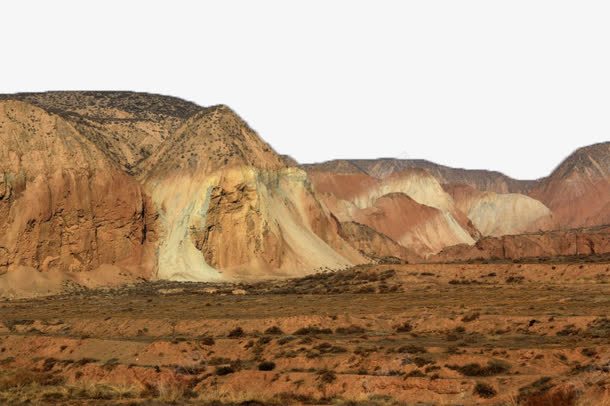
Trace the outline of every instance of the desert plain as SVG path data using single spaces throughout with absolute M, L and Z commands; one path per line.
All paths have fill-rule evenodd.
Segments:
M 0 401 L 7 404 L 23 402 L 69 404 L 216 404 L 278 405 L 289 404 L 388 405 L 400 404 L 441 405 L 478 404 L 501 405 L 601 405 L 610 403 L 610 267 L 609 258 L 596 258 L 595 262 L 419 264 L 364 265 L 337 272 L 321 272 L 304 278 L 246 284 L 208 283 L 144 282 L 116 288 L 86 289 L 48 297 L 7 301 L 0 303 Z

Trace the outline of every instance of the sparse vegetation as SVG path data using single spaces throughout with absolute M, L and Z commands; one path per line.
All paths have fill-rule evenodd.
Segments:
M 268 361 L 263 361 L 258 365 L 258 369 L 261 371 L 271 371 L 275 369 L 276 365 L 274 362 Z
M 498 360 L 490 360 L 486 366 L 482 366 L 477 363 L 470 363 L 462 366 L 452 365 L 447 365 L 448 368 L 455 370 L 466 376 L 492 376 L 507 373 L 511 367 L 508 363 Z
M 282 335 L 285 333 L 277 326 L 273 326 L 268 328 L 264 331 L 265 334 L 270 335 Z
M 413 326 L 408 322 L 405 322 L 395 327 L 395 331 L 400 333 L 409 332 L 413 330 Z
M 262 392 L 253 385 L 247 398 L 233 394 L 238 402 L 256 400 L 262 405 L 300 403 L 390 405 L 417 401 L 412 392 L 388 391 L 372 384 L 364 397 L 350 398 L 369 376 L 383 386 L 388 382 L 422 384 L 429 388 L 446 387 L 449 382 L 459 388 L 460 398 L 450 393 L 437 394 L 448 403 L 473 404 L 506 400 L 506 390 L 517 394 L 521 405 L 583 398 L 586 405 L 596 386 L 585 384 L 578 387 L 581 392 L 562 391 L 572 382 L 591 382 L 610 371 L 605 363 L 609 349 L 604 340 L 610 330 L 606 312 L 609 285 L 592 278 L 581 284 L 544 284 L 532 279 L 520 284 L 503 284 L 508 276 L 520 273 L 493 265 L 475 272 L 470 268 L 449 273 L 434 270 L 423 276 L 422 267 L 393 264 L 372 272 L 360 268 L 357 273 L 349 270 L 335 280 L 343 286 L 335 294 L 328 275 L 301 281 L 268 282 L 256 284 L 213 284 L 157 282 L 104 290 L 81 290 L 63 297 L 0 303 L 0 321 L 11 326 L 0 339 L 0 378 L 26 365 L 42 377 L 58 377 L 57 384 L 25 384 L 17 393 L 32 404 L 63 403 L 70 399 L 99 400 L 117 404 L 155 401 L 163 404 L 230 400 L 216 396 L 238 382 L 245 387 L 265 376 L 265 388 L 281 385 L 296 393 L 259 397 Z M 118 380 L 124 373 L 142 378 L 143 384 L 121 389 L 99 384 L 99 375 Z M 112 342 L 125 343 L 108 352 L 99 347 L 109 338 L 98 333 L 101 320 L 105 331 L 112 331 Z M 406 273 L 402 268 L 409 269 L 409 286 L 401 292 L 379 293 L 400 282 Z M 45 356 L 24 356 L 32 342 L 44 343 Z M 79 308 L 95 309 L 95 322 L 79 322 Z M 0 390 L 0 404 L 13 404 L 17 390 Z M 446 284 L 453 279 L 468 281 L 479 278 L 485 284 Z M 304 293 L 277 293 L 287 286 L 298 286 Z M 388 279 L 383 272 L 388 266 L 396 269 Z M 372 288 L 375 293 L 357 294 L 360 288 Z M 350 392 L 350 397 L 338 398 L 337 391 Z M 87 388 L 71 386 L 80 381 L 86 382 Z M 249 292 L 245 295 L 232 295 L 237 289 Z M 551 273 L 549 266 L 536 274 Z M 605 272 L 605 268 L 596 270 L 594 276 Z M 593 321 L 583 324 L 582 315 Z M 216 293 L 202 293 L 204 288 Z
M 367 331 L 363 328 L 359 326 L 351 325 L 352 326 L 344 327 L 340 327 L 335 330 L 335 333 L 338 334 L 350 335 L 353 334 L 362 334 L 366 332 Z
M 245 334 L 244 330 L 240 327 L 236 327 L 228 333 L 228 338 L 240 338 L 244 336 Z
M 216 368 L 216 375 L 222 376 L 234 373 L 235 371 L 235 369 L 231 366 L 220 366 Z
M 483 398 L 493 398 L 497 393 L 497 391 L 490 385 L 486 383 L 479 382 L 475 385 L 474 392 L 475 394 Z
M 328 328 L 322 328 L 314 326 L 310 326 L 308 327 L 304 327 L 300 328 L 293 333 L 295 335 L 313 335 L 328 334 L 332 334 L 332 330 Z

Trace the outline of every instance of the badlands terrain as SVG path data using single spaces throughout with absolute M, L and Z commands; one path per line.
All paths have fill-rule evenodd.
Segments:
M 0 95 L 0 404 L 396 404 L 585 405 L 610 404 L 610 186 L 610 141 L 579 148 L 544 179 L 516 180 L 494 171 L 451 168 L 424 160 L 374 159 L 302 164 L 275 151 L 228 106 L 203 107 L 174 97 L 128 92 L 51 92 Z

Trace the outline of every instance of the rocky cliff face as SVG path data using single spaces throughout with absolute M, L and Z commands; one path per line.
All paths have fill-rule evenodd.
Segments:
M 314 185 L 325 203 L 336 217 L 343 222 L 354 221 L 372 228 L 385 235 L 421 256 L 432 254 L 449 245 L 464 243 L 473 243 L 479 234 L 465 215 L 456 209 L 452 198 L 431 174 L 419 169 L 411 169 L 396 173 L 383 179 L 377 179 L 358 171 L 345 173 L 322 172 L 318 170 L 310 172 Z
M 340 234 L 343 239 L 347 241 L 363 255 L 379 263 L 406 262 L 410 263 L 417 262 L 421 262 L 422 258 L 413 251 L 399 244 L 391 238 L 368 226 L 352 221 L 341 223 Z
M 207 175 L 196 174 L 172 176 L 148 183 L 147 189 L 151 191 L 152 199 L 159 211 L 159 228 L 164 230 L 159 247 L 159 277 L 165 279 L 203 280 L 232 278 L 236 277 L 256 279 L 272 276 L 295 276 L 320 268 L 339 268 L 366 261 L 363 257 L 338 235 L 337 225 L 317 200 L 310 188 L 305 173 L 295 167 L 270 171 L 249 167 L 236 167 Z
M 146 242 L 151 238 L 147 233 L 154 230 L 147 200 L 139 183 L 118 168 L 69 122 L 61 117 L 21 101 L 0 100 L 0 206 L 0 271 L 18 267 L 28 267 L 44 271 L 88 271 L 105 264 L 122 264 L 133 267 L 141 264 Z
M 439 258 L 479 255 L 481 251 L 508 258 L 521 255 L 594 251 L 606 246 L 603 238 L 575 236 L 571 245 L 572 234 L 529 234 L 525 237 L 484 238 L 474 245 L 481 236 L 501 236 L 551 228 L 610 223 L 610 142 L 583 148 L 564 161 L 551 176 L 537 182 L 516 181 L 496 172 L 459 170 L 416 160 L 342 160 L 299 168 L 294 160 L 276 153 L 238 116 L 226 106 L 203 107 L 171 97 L 128 92 L 51 92 L 39 94 L 0 95 L 0 284 L 59 285 L 69 279 L 91 285 L 144 278 L 188 280 L 258 279 L 279 276 L 297 276 L 319 269 L 335 269 L 390 257 L 414 262 L 443 250 Z
M 589 226 L 599 224 L 610 224 L 610 141 L 578 149 L 558 166 L 549 177 L 544 179 L 529 193 L 532 197 L 541 201 L 553 211 L 556 221 L 564 228 Z
M 299 169 L 287 167 L 285 159 L 276 153 L 230 109 L 223 105 L 203 110 L 190 118 L 142 164 L 143 182 L 159 212 L 159 225 L 164 232 L 159 247 L 159 277 L 169 279 L 200 280 L 298 275 L 319 268 L 339 268 L 367 260 L 338 236 L 338 227 L 326 209 L 320 205 L 310 186 L 306 173 Z
M 584 256 L 596 254 L 610 254 L 610 227 L 606 226 L 601 227 L 560 231 L 550 231 L 537 233 L 496 237 L 487 237 L 480 240 L 473 246 L 463 245 L 450 246 L 428 260 L 434 262 L 446 262 L 497 259 L 511 260 L 516 259 L 567 256 Z
M 128 273 L 135 277 L 193 280 L 259 279 L 271 276 L 301 275 L 317 268 L 340 268 L 369 260 L 339 236 L 339 226 L 314 193 L 305 172 L 297 168 L 289 168 L 285 158 L 277 154 L 231 110 L 224 106 L 205 108 L 170 97 L 124 92 L 52 92 L 43 94 L 6 95 L 0 98 L 0 271 L 9 272 L 25 267 L 34 271 L 54 271 L 73 279 L 75 272 L 85 271 L 95 279 L 98 270 Z

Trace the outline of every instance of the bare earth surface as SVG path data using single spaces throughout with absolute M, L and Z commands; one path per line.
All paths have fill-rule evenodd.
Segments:
M 356 267 L 342 272 L 318 274 L 299 279 L 238 285 L 202 283 L 153 282 L 106 290 L 82 290 L 59 296 L 0 302 L 0 404 L 9 404 L 261 404 L 342 404 L 365 405 L 415 404 L 432 405 L 608 405 L 610 400 L 610 264 L 599 257 L 597 262 L 529 264 L 514 263 L 385 265 Z

